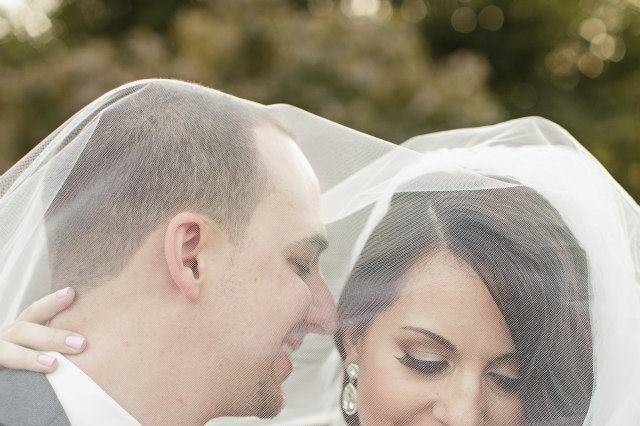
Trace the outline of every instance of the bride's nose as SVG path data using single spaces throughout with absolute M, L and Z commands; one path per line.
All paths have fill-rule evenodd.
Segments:
M 483 407 L 481 387 L 481 378 L 474 375 L 461 372 L 456 373 L 454 372 L 448 381 L 444 383 L 441 392 L 439 392 L 432 411 L 433 416 L 441 423 L 448 426 L 477 426 L 481 424 L 483 413 Z

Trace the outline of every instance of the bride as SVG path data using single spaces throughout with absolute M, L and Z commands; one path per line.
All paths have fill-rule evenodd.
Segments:
M 309 341 L 293 361 L 298 367 L 287 382 L 285 410 L 274 421 L 228 420 L 220 424 L 257 424 L 440 425 L 631 425 L 640 415 L 640 367 L 635 364 L 640 357 L 640 302 L 638 296 L 638 235 L 640 216 L 638 206 L 570 135 L 545 119 L 520 119 L 490 127 L 444 132 L 415 138 L 402 145 L 416 156 L 394 151 L 371 160 L 323 191 L 323 209 L 331 245 L 322 265 L 329 282 L 341 291 L 338 303 L 338 327 L 333 348 L 328 341 Z M 18 352 L 0 352 L 0 366 L 48 372 L 56 367 L 37 364 L 38 351 L 79 352 L 63 343 L 70 332 L 28 326 L 29 322 L 42 324 L 72 303 L 73 291 L 60 297 L 49 295 L 29 307 L 20 317 L 22 328 L 2 335 L 6 343 L 25 347 Z
M 354 243 L 345 284 L 338 303 L 338 330 L 334 340 L 343 364 L 341 412 L 347 425 L 431 424 L 470 425 L 632 425 L 640 416 L 640 408 L 631 395 L 638 395 L 640 370 L 632 360 L 640 355 L 638 279 L 638 206 L 591 156 L 563 128 L 533 117 L 478 129 L 469 129 L 419 136 L 403 145 L 424 154 L 424 159 L 385 179 L 379 167 L 366 168 L 324 194 L 323 201 L 338 225 L 337 234 L 348 235 L 355 222 L 344 219 L 368 204 L 373 204 Z M 345 195 L 351 192 L 357 194 L 345 209 Z M 361 191 L 362 182 L 373 182 Z
M 338 306 L 339 329 L 335 342 L 350 371 L 359 373 L 345 379 L 357 381 L 357 418 L 348 415 L 347 422 L 354 425 L 429 424 L 436 420 L 444 424 L 583 424 L 592 390 L 592 351 L 588 311 L 588 269 L 586 255 L 555 209 L 545 199 L 524 185 L 498 189 L 399 193 L 393 196 L 388 212 L 372 232 L 346 284 Z

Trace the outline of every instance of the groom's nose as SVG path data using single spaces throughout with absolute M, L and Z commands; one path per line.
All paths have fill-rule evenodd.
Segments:
M 336 307 L 333 296 L 329 290 L 323 277 L 320 275 L 314 281 L 311 286 L 312 292 L 312 302 L 307 315 L 306 321 L 309 326 L 307 331 L 313 333 L 330 335 L 336 332 Z

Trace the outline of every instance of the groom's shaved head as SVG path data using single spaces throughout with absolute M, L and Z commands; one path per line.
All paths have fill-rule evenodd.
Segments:
M 162 222 L 185 210 L 205 214 L 213 219 L 234 239 L 241 235 L 262 195 L 267 176 L 255 145 L 255 128 L 267 124 L 278 126 L 256 112 L 240 106 L 235 98 L 198 85 L 166 80 L 141 83 L 116 95 L 101 116 L 89 118 L 83 128 L 96 124 L 95 130 L 47 213 L 47 226 L 53 283 L 57 287 L 87 283 L 100 283 L 116 276 L 150 233 Z M 77 133 L 68 138 L 71 146 L 82 142 Z

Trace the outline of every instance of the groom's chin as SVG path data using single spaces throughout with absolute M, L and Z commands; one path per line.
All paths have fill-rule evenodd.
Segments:
M 258 383 L 257 394 L 257 412 L 254 416 L 265 419 L 272 418 L 278 415 L 283 408 L 284 402 L 284 398 L 282 388 L 282 384 L 291 373 L 293 368 L 290 359 L 285 355 L 281 355 L 276 358 L 270 367 L 268 375 Z
M 274 380 L 268 380 L 268 381 L 260 383 L 259 394 L 259 403 L 257 417 L 265 419 L 272 418 L 278 415 L 283 408 L 284 400 L 281 388 L 281 384 Z

